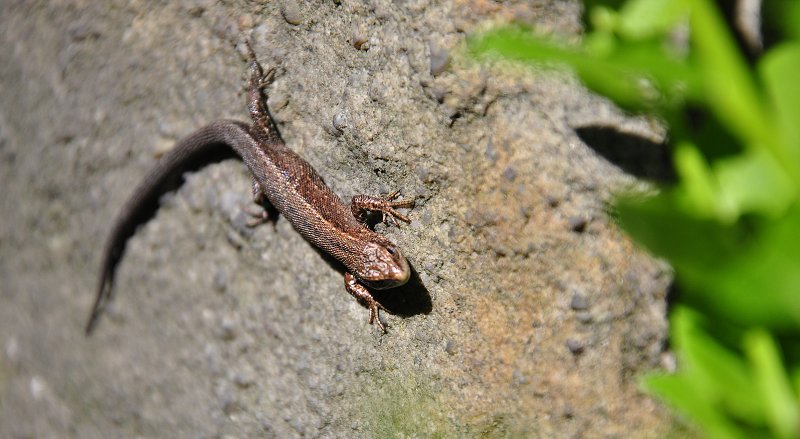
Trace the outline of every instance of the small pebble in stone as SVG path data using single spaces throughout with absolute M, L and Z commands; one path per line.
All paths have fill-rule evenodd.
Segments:
M 20 354 L 19 343 L 15 337 L 11 337 L 8 341 L 5 348 L 5 356 L 9 363 L 13 366 L 17 366 L 19 362 L 20 358 Z
M 486 144 L 485 151 L 485 157 L 489 160 L 493 162 L 497 161 L 499 158 L 499 154 L 494 144 L 493 140 L 490 136 Z
M 571 230 L 578 233 L 582 233 L 586 228 L 588 221 L 585 217 L 579 216 L 573 216 L 568 219 L 570 231 Z
M 302 15 L 298 3 L 293 0 L 284 0 L 282 6 L 281 11 L 284 18 L 289 24 L 296 25 L 300 24 L 302 21 Z
M 508 166 L 503 172 L 503 176 L 506 180 L 510 181 L 514 181 L 515 180 L 517 176 L 517 172 L 515 168 Z
M 235 326 L 233 321 L 227 318 L 223 320 L 219 328 L 219 334 L 221 339 L 225 341 L 229 341 L 233 340 L 236 336 Z
M 346 122 L 347 124 L 345 115 L 341 112 L 337 112 L 333 117 L 332 121 L 332 125 L 335 130 L 340 133 L 347 127 Z
M 205 12 L 207 8 L 203 1 L 197 0 L 191 0 L 183 2 L 183 6 L 191 17 L 196 18 L 202 16 Z
M 431 94 L 438 103 L 443 103 L 445 98 L 447 94 L 447 92 L 444 88 L 435 86 L 430 88 L 430 92 Z
M 593 319 L 593 318 L 592 314 L 586 311 L 582 311 L 577 313 L 576 317 L 579 322 L 583 324 L 588 324 L 592 323 Z
M 385 96 L 380 86 L 374 85 L 370 87 L 368 94 L 370 98 L 373 102 L 380 103 L 384 102 Z
M 423 267 L 425 271 L 426 271 L 430 274 L 434 274 L 437 270 L 437 265 L 431 262 L 429 262 L 425 264 L 424 265 Z
M 492 247 L 495 252 L 496 256 L 500 257 L 504 257 L 513 254 L 513 250 L 509 247 L 501 243 L 497 242 L 492 245 Z
M 566 342 L 566 346 L 570 351 L 571 353 L 576 355 L 580 354 L 584 351 L 585 347 L 583 343 L 577 340 L 573 339 L 568 339 Z
M 444 349 L 447 354 L 452 355 L 456 353 L 455 344 L 452 340 L 447 340 L 445 344 Z
M 570 305 L 573 310 L 578 311 L 582 311 L 588 309 L 589 305 L 587 298 L 581 294 L 577 292 L 573 294 Z
M 239 411 L 241 406 L 239 404 L 231 395 L 227 394 L 222 398 L 220 400 L 222 407 L 224 413 L 229 416 Z
M 213 285 L 214 289 L 218 292 L 223 292 L 226 290 L 228 283 L 228 278 L 226 270 L 222 269 L 223 268 L 218 268 L 213 277 Z
M 237 23 L 240 30 L 246 30 L 251 29 L 254 25 L 254 19 L 252 15 L 248 14 L 243 14 L 238 17 Z
M 226 239 L 234 248 L 238 250 L 242 249 L 245 245 L 245 241 L 240 234 L 232 230 L 226 233 Z
M 351 40 L 351 44 L 358 50 L 366 49 L 369 47 L 364 45 L 370 40 L 368 36 L 361 27 L 356 25 L 353 29 Z
M 430 71 L 431 75 L 436 76 L 440 74 L 445 71 L 448 66 L 450 58 L 448 49 L 440 47 L 434 44 L 430 44 Z
M 529 205 L 525 204 L 520 206 L 519 209 L 520 216 L 524 217 L 525 219 L 530 218 L 533 213 L 534 207 L 534 206 Z
M 92 39 L 96 39 L 101 36 L 100 32 L 89 25 L 84 23 L 75 26 L 71 26 L 68 30 L 68 34 L 73 41 L 82 41 Z
M 246 367 L 232 373 L 231 379 L 236 386 L 241 389 L 245 389 L 251 386 L 255 383 L 255 373 L 252 367 Z
M 216 36 L 222 39 L 226 40 L 231 41 L 235 40 L 238 36 L 240 32 L 238 25 L 233 19 L 229 18 L 227 19 L 223 19 L 217 20 L 213 27 L 213 31 Z

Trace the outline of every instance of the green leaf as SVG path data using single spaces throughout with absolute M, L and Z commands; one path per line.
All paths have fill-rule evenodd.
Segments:
M 586 35 L 608 34 L 612 34 L 616 28 L 619 17 L 615 10 L 612 9 L 605 5 L 599 5 L 595 7 L 589 7 L 589 21 L 591 25 L 592 32 Z
M 800 250 L 800 206 L 796 205 L 781 218 L 759 224 L 760 231 L 750 245 L 743 246 L 737 254 L 724 264 L 703 274 L 698 273 L 689 280 L 699 291 L 704 291 L 703 300 L 710 308 L 735 322 L 744 325 L 756 325 L 785 330 L 796 329 L 800 323 Z
M 771 0 L 762 3 L 762 20 L 766 28 L 764 33 L 776 33 L 779 31 L 783 33 L 783 37 L 796 40 L 800 40 L 800 3 L 796 0 Z
M 795 395 L 800 395 L 800 367 L 798 367 L 795 363 L 795 369 L 792 374 L 792 381 Z
M 758 387 L 758 392 L 765 404 L 769 424 L 773 432 L 782 438 L 792 438 L 800 436 L 800 406 L 793 392 L 781 360 L 777 345 L 767 332 L 760 330 L 752 330 L 744 337 L 744 348 L 755 372 L 755 382 Z
M 777 217 L 785 212 L 797 196 L 797 188 L 781 166 L 775 161 L 774 157 L 763 150 L 759 150 L 718 160 L 714 165 L 714 172 L 719 183 L 719 196 L 730 209 L 730 214 L 737 217 L 743 213 L 754 213 L 763 214 L 770 217 Z
M 768 97 L 771 104 L 771 111 L 774 116 L 781 135 L 783 150 L 777 158 L 791 161 L 791 171 L 800 174 L 800 82 L 798 75 L 800 71 L 800 43 L 793 42 L 775 47 L 764 56 L 759 65 L 759 71 Z M 799 175 L 794 175 L 796 181 L 800 181 Z
M 469 41 L 468 45 L 471 52 L 477 56 L 498 55 L 508 59 L 539 65 L 543 62 L 554 63 L 562 63 L 574 68 L 590 88 L 601 90 L 623 106 L 642 106 L 642 92 L 631 85 L 632 81 L 629 74 L 618 66 L 591 58 L 577 48 L 546 41 L 518 28 L 505 27 L 493 30 Z
M 604 61 L 625 70 L 631 75 L 642 80 L 651 81 L 662 95 L 669 96 L 676 94 L 688 96 L 695 100 L 702 95 L 701 79 L 696 68 L 674 54 L 669 52 L 662 41 L 657 39 L 650 39 L 638 41 L 626 41 L 617 45 L 614 51 L 604 57 Z
M 620 33 L 629 38 L 636 39 L 647 38 L 666 33 L 676 26 L 680 20 L 684 19 L 689 14 L 691 2 L 684 0 L 629 0 L 621 9 L 619 15 L 618 26 Z
M 724 439 L 744 439 L 749 437 L 727 419 L 724 414 L 716 410 L 707 401 L 697 397 L 694 384 L 692 381 L 681 375 L 671 376 L 660 374 L 652 374 L 644 378 L 642 385 L 645 391 L 657 396 L 679 411 L 684 415 L 695 422 L 703 428 L 709 437 Z
M 506 27 L 496 29 L 469 40 L 468 47 L 474 56 L 498 55 L 513 60 L 536 65 L 559 63 L 573 68 L 585 85 L 594 91 L 607 96 L 622 107 L 638 111 L 646 109 L 655 110 L 655 104 L 682 100 L 683 95 L 700 94 L 700 82 L 697 75 L 685 62 L 667 54 L 661 42 L 653 40 L 618 45 L 610 34 L 604 33 L 595 33 L 587 36 L 586 50 L 535 36 L 530 32 L 517 27 Z
M 692 50 L 693 59 L 701 71 L 706 92 L 706 102 L 725 124 L 731 132 L 736 133 L 745 140 L 744 144 L 752 148 L 767 148 L 774 152 L 781 146 L 772 123 L 767 117 L 753 77 L 737 48 L 731 35 L 715 6 L 708 0 L 693 0 L 690 18 Z
M 718 405 L 741 419 L 753 424 L 759 424 L 765 421 L 763 404 L 743 359 L 735 353 L 721 345 L 706 333 L 700 324 L 701 317 L 695 312 L 680 306 L 672 313 L 671 322 L 673 329 L 672 333 L 680 357 L 694 386 L 695 395 L 705 399 L 711 404 Z
M 739 422 L 745 421 L 752 425 L 757 425 L 764 420 L 761 400 L 753 397 L 755 389 L 742 359 L 713 340 L 702 328 L 700 315 L 690 309 L 678 306 L 673 312 L 670 320 L 672 337 L 679 362 L 679 373 L 674 376 L 656 374 L 648 376 L 643 383 L 646 390 L 655 394 L 662 398 L 699 424 L 711 437 L 732 438 L 742 438 L 747 437 L 742 428 L 728 418 L 729 413 L 737 416 Z
M 780 218 L 770 219 L 745 217 L 735 223 L 727 224 L 687 213 L 672 193 L 666 192 L 649 199 L 622 198 L 617 201 L 616 210 L 621 224 L 634 238 L 656 254 L 667 258 L 676 271 L 676 277 L 682 292 L 681 300 L 715 316 L 739 325 L 759 325 L 770 328 L 791 330 L 800 326 L 800 226 L 800 206 L 795 206 Z
M 677 188 L 675 193 L 684 204 L 684 210 L 699 216 L 711 218 L 730 218 L 730 209 L 725 209 L 718 194 L 718 186 L 715 178 L 705 159 L 693 143 L 686 141 L 681 141 L 676 146 L 674 153 L 675 168 L 681 180 L 681 185 Z

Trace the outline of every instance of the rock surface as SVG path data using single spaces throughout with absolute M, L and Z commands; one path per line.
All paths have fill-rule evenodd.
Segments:
M 665 300 L 671 276 L 669 269 L 634 247 L 608 216 L 606 206 L 614 191 L 641 185 L 625 166 L 611 162 L 577 134 L 588 126 L 648 139 L 654 149 L 659 135 L 645 120 L 628 118 L 569 79 L 535 71 L 518 72 L 466 62 L 457 50 L 468 34 L 489 23 L 519 20 L 549 31 L 579 36 L 579 5 L 563 1 L 516 2 L 308 2 L 61 0 L 46 2 L 10 0 L 0 4 L 0 327 L 0 437 L 477 437 L 659 437 L 673 425 L 669 413 L 636 388 L 639 374 L 660 367 L 666 333 Z M 395 189 L 418 198 L 409 227 L 378 228 L 401 246 L 418 274 L 413 285 L 379 296 L 394 314 L 384 314 L 390 332 L 383 336 L 365 322 L 369 313 L 345 293 L 340 268 L 328 262 L 282 220 L 250 231 L 240 209 L 250 203 L 249 177 L 241 162 L 229 160 L 203 168 L 163 200 L 161 210 L 132 237 L 118 271 L 113 305 L 93 336 L 85 339 L 82 329 L 93 299 L 101 248 L 116 213 L 142 175 L 175 140 L 215 118 L 247 118 L 242 91 L 245 63 L 233 44 L 249 37 L 262 62 L 279 68 L 268 99 L 287 143 L 307 159 L 344 200 L 357 193 L 385 194 Z

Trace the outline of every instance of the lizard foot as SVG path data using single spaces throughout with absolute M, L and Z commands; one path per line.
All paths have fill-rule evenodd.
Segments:
M 242 211 L 246 213 L 248 216 L 252 217 L 246 224 L 248 228 L 254 228 L 266 223 L 270 220 L 268 212 L 264 209 L 260 210 L 256 210 L 242 206 Z
M 383 334 L 387 332 L 386 328 L 380 317 L 379 311 L 382 310 L 386 311 L 385 307 L 375 300 L 371 293 L 350 273 L 345 273 L 344 278 L 346 290 L 360 302 L 366 305 L 370 311 L 370 316 L 368 320 L 368 324 L 375 324 Z
M 400 191 L 395 191 L 383 198 L 365 195 L 355 195 L 351 201 L 351 212 L 361 223 L 366 224 L 371 213 L 376 212 L 381 214 L 381 222 L 388 224 L 390 219 L 395 226 L 399 225 L 397 220 L 409 223 L 411 222 L 409 218 L 398 212 L 395 208 L 409 208 L 414 206 L 414 199 L 394 201 Z

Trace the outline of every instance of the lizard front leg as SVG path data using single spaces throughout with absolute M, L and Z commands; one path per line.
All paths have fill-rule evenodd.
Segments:
M 361 284 L 358 281 L 351 273 L 347 272 L 344 276 L 344 279 L 346 290 L 360 302 L 364 303 L 370 310 L 369 324 L 376 323 L 379 328 L 382 332 L 386 333 L 386 329 L 379 315 L 379 310 L 386 310 L 383 306 L 375 300 L 371 293 Z
M 383 198 L 366 195 L 357 195 L 352 198 L 351 203 L 351 211 L 355 218 L 363 224 L 367 224 L 369 217 L 372 212 L 379 212 L 381 215 L 381 222 L 386 223 L 388 218 L 397 226 L 397 219 L 409 223 L 409 219 L 395 210 L 395 208 L 409 208 L 414 206 L 414 200 L 403 200 L 393 201 L 399 191 L 396 191 Z

